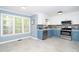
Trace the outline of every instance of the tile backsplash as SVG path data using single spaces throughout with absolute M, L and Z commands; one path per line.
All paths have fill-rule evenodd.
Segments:
M 72 29 L 77 30 L 79 30 L 79 25 L 74 25 L 73 24 Z

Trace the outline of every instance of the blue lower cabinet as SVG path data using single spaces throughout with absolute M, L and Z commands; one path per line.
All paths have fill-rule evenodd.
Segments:
M 38 30 L 37 33 L 37 38 L 42 40 L 43 38 L 43 31 L 42 30 Z
M 60 30 L 52 29 L 50 30 L 45 31 L 43 30 L 38 30 L 37 33 L 37 38 L 43 40 L 49 37 L 59 37 L 60 35 Z
M 53 30 L 53 36 L 58 37 L 60 36 L 60 30 Z
M 48 30 L 48 37 L 52 37 L 53 35 L 53 30 Z
M 72 31 L 72 40 L 79 41 L 79 31 Z
M 59 37 L 60 35 L 60 30 L 51 29 L 53 30 L 48 30 L 48 37 Z
M 57 36 L 60 37 L 60 30 L 57 30 Z

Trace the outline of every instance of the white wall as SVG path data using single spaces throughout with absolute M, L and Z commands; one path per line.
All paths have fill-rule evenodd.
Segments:
M 79 11 L 74 12 L 68 13 L 67 13 L 60 15 L 50 17 L 50 21 L 49 19 L 50 24 L 54 24 L 56 25 L 59 24 L 57 25 L 61 24 L 61 21 L 66 20 L 71 20 L 73 24 L 79 24 Z
M 47 15 L 42 13 L 38 13 L 37 16 L 38 14 L 38 24 L 45 24 L 45 19 L 48 19 L 48 16 Z
M 31 15 L 31 36 L 36 37 L 37 37 L 37 20 L 38 22 L 37 18 L 38 20 L 37 15 L 33 15 L 32 17 Z M 33 22 L 33 23 L 32 24 L 32 22 Z

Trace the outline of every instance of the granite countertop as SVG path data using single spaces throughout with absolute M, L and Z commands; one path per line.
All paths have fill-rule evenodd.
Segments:
M 50 28 L 46 29 L 36 29 L 41 31 L 48 30 L 62 30 L 59 28 Z M 79 31 L 79 29 L 72 29 L 72 31 Z
M 48 30 L 62 30 L 58 28 L 50 28 L 46 29 L 36 29 L 41 31 Z

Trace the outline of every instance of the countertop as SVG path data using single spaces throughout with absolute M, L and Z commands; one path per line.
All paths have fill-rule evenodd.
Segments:
M 50 28 L 52 29 L 49 28 L 47 29 L 36 29 L 41 31 L 48 30 L 60 30 L 62 29 L 56 28 Z
M 62 30 L 59 28 L 49 28 L 47 29 L 36 29 L 40 31 L 49 30 Z M 72 31 L 79 31 L 79 29 L 72 29 Z

